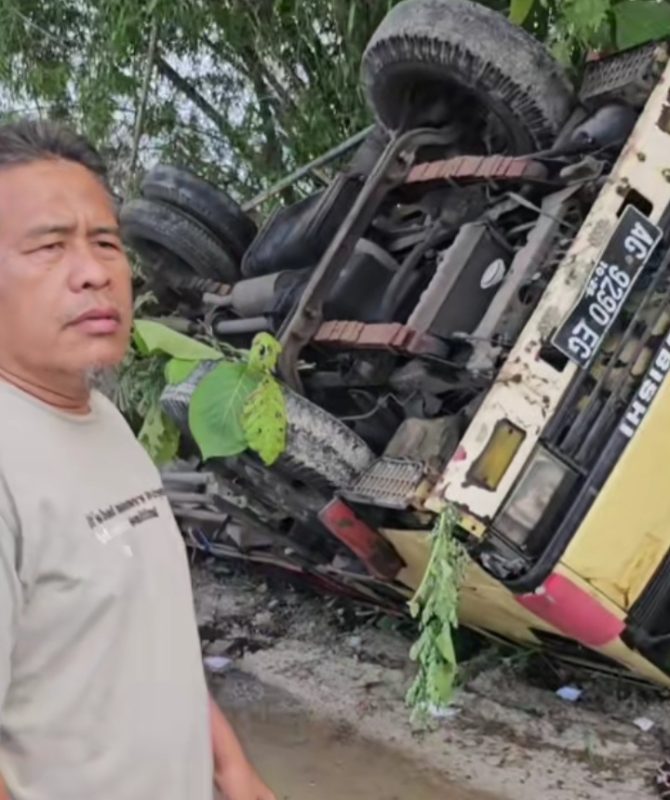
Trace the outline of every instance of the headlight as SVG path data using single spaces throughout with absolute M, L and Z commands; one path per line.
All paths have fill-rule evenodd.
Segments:
M 521 478 L 503 508 L 494 525 L 496 530 L 510 540 L 520 545 L 526 545 L 529 536 L 541 521 L 549 524 L 550 519 L 545 519 L 548 510 L 562 501 L 574 482 L 574 474 L 571 469 L 542 449 L 538 449 L 532 457 Z

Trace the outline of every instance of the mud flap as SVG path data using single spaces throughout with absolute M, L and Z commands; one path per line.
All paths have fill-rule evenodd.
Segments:
M 356 555 L 364 564 L 372 576 L 385 580 L 393 580 L 405 565 L 390 543 L 383 536 L 360 519 L 350 507 L 337 497 L 323 508 L 319 514 L 319 519 L 326 529 Z

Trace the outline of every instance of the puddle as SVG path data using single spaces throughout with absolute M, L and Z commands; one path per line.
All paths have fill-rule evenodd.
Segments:
M 495 800 L 490 796 L 453 785 L 441 775 L 418 768 L 413 762 L 392 749 L 379 744 L 359 739 L 349 725 L 317 721 L 302 709 L 295 707 L 295 701 L 240 674 L 230 672 L 225 681 L 217 682 L 216 695 L 257 768 L 281 800 L 446 800 Z

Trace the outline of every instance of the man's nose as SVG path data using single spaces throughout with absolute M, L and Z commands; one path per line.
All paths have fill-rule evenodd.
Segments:
M 107 264 L 99 259 L 91 246 L 87 243 L 74 248 L 70 271 L 70 279 L 71 287 L 74 291 L 95 290 L 105 288 L 110 282 L 110 270 Z

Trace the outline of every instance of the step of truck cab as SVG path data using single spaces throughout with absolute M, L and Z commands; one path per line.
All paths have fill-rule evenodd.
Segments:
M 393 509 L 406 509 L 416 505 L 427 491 L 426 472 L 423 462 L 387 457 L 383 457 L 374 461 L 365 471 L 361 473 L 351 486 L 340 492 L 341 496 L 351 502 Z

